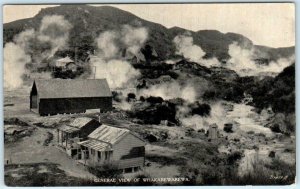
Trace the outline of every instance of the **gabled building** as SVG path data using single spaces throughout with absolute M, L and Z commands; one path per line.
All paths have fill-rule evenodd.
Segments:
M 89 109 L 98 109 L 102 111 L 108 111 L 112 110 L 112 95 L 106 79 L 51 79 L 47 80 L 34 80 L 30 94 L 30 107 L 31 111 L 36 112 L 43 116 L 46 115 L 62 114 L 67 113 L 82 113 Z
M 75 63 L 68 55 L 67 57 L 56 60 L 55 65 L 55 67 L 59 68 L 66 69 L 68 64 L 72 63 L 75 64 Z
M 143 168 L 145 160 L 145 143 L 142 139 L 132 132 L 127 129 L 119 128 L 114 127 L 106 125 L 102 125 L 94 131 L 89 135 L 87 140 L 78 143 L 81 147 L 80 152 L 78 152 L 78 160 L 82 163 L 89 166 L 101 166 L 106 164 L 110 164 L 115 166 L 119 169 L 121 169 L 125 172 L 134 172 L 139 170 Z
M 87 140 L 88 135 L 91 133 L 100 126 L 100 122 L 94 119 L 86 117 L 78 117 L 80 118 L 75 118 L 74 120 L 67 124 L 65 124 L 57 128 L 57 145 L 66 151 L 68 155 L 73 157 L 77 155 L 78 149 L 80 146 L 76 143 L 85 140 Z

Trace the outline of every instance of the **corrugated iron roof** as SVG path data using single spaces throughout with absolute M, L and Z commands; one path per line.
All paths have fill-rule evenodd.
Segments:
M 91 139 L 90 140 L 82 141 L 83 142 L 78 142 L 78 144 L 86 147 L 91 148 L 98 151 L 108 151 L 112 150 L 109 144 L 104 142 L 98 141 Z
M 70 133 L 72 133 L 78 131 L 80 130 L 77 128 L 65 125 L 63 125 L 58 128 L 58 129 L 65 132 Z
M 80 79 L 50 79 L 46 80 L 36 80 L 34 81 L 36 85 L 39 97 L 39 98 L 44 99 L 63 98 L 67 98 L 90 97 L 111 97 L 112 95 L 106 79 L 84 79 L 86 80 Z
M 130 131 L 126 129 L 123 129 L 105 125 L 101 125 L 100 127 L 95 130 L 89 135 L 88 136 L 89 138 L 94 139 L 108 143 L 112 144 L 112 145 L 116 143 L 118 141 L 123 137 L 127 135 Z
M 67 125 L 77 128 L 79 128 L 79 129 L 87 124 L 94 119 L 86 117 L 78 117 L 80 118 L 75 118 L 75 119 Z
M 57 62 L 66 62 L 64 63 L 75 62 L 68 56 L 64 58 L 62 58 L 57 60 Z

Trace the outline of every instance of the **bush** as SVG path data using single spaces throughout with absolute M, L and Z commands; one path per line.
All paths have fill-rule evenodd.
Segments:
M 126 101 L 127 99 L 127 102 L 131 102 L 129 101 L 134 100 L 136 99 L 136 95 L 133 93 L 128 93 L 127 97 Z
M 112 91 L 112 96 L 113 100 L 117 102 L 121 102 L 122 100 L 122 93 L 120 92 Z
M 238 151 L 234 152 L 228 156 L 227 160 L 227 164 L 232 165 L 237 162 L 237 161 L 241 159 L 242 155 L 242 153 Z
M 195 115 L 206 116 L 210 115 L 211 109 L 211 107 L 207 104 L 203 103 L 205 104 L 202 104 L 197 101 L 198 102 L 192 103 L 194 104 L 189 104 L 189 106 L 191 110 L 192 115 Z
M 151 96 L 147 98 L 146 101 L 152 104 L 156 104 L 156 103 L 160 104 L 164 101 L 163 98 L 159 97 L 155 97 Z
M 271 158 L 275 158 L 275 152 L 274 151 L 270 151 L 269 155 L 267 155 Z
M 101 178 L 121 178 L 122 170 L 119 170 L 116 165 L 110 164 L 105 164 L 102 166 L 88 167 L 88 171 L 96 176 L 96 177 Z
M 224 124 L 224 126 L 223 130 L 228 133 L 233 133 L 233 129 L 232 131 L 233 125 L 231 124 Z

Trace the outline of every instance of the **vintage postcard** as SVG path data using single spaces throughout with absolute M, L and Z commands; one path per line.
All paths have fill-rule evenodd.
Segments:
M 170 185 L 175 186 L 196 185 L 290 185 L 295 183 L 296 172 L 295 107 L 295 5 L 291 3 L 211 3 L 207 4 L 79 4 L 49 5 L 3 5 L 4 89 L 4 178 L 6 186 L 107 186 Z

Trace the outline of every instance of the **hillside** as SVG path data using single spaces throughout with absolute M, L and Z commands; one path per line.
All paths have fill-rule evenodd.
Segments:
M 282 48 L 274 48 L 261 46 L 257 46 L 249 39 L 242 35 L 234 33 L 225 33 L 225 34 L 215 30 L 202 30 L 195 32 L 187 30 L 183 28 L 175 27 L 169 29 L 159 24 L 144 20 L 130 13 L 113 7 L 107 6 L 96 7 L 85 5 L 62 5 L 60 6 L 42 9 L 39 13 L 32 18 L 24 19 L 4 24 L 4 29 L 3 33 L 4 39 L 4 44 L 12 40 L 15 35 L 26 29 L 32 28 L 37 29 L 43 17 L 47 15 L 63 15 L 73 26 L 70 35 L 70 42 L 69 46 L 90 46 L 95 49 L 94 40 L 101 32 L 120 28 L 122 25 L 127 24 L 135 26 L 143 26 L 147 28 L 149 33 L 147 44 L 151 45 L 156 51 L 161 59 L 165 59 L 172 58 L 175 54 L 176 49 L 173 43 L 173 39 L 178 35 L 188 32 L 193 36 L 195 44 L 201 47 L 205 52 L 207 58 L 215 57 L 221 60 L 228 59 L 228 45 L 235 41 L 244 47 L 247 48 L 255 47 L 258 55 L 257 59 L 267 59 L 267 61 L 277 59 L 280 57 L 290 57 L 294 52 L 294 47 Z

